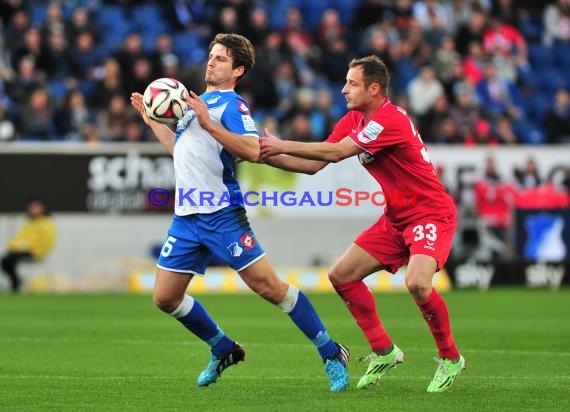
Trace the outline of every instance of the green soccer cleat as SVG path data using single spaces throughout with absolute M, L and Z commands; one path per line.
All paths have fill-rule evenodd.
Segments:
M 443 392 L 450 388 L 453 384 L 456 378 L 465 367 L 465 360 L 461 354 L 458 361 L 454 363 L 452 360 L 448 359 L 434 358 L 438 365 L 435 375 L 428 387 L 426 392 Z
M 404 355 L 402 351 L 394 344 L 392 351 L 385 355 L 380 355 L 373 353 L 363 359 L 368 362 L 366 373 L 361 377 L 357 385 L 357 388 L 364 388 L 372 384 L 374 384 L 384 375 L 393 368 L 395 368 L 398 363 L 403 363 Z

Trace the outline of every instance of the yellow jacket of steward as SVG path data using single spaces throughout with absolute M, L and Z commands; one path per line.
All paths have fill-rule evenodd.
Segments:
M 10 252 L 30 252 L 36 260 L 41 260 L 46 257 L 48 253 L 52 250 L 55 244 L 56 234 L 55 225 L 52 217 L 46 216 L 33 219 L 28 219 L 20 230 L 12 238 L 9 243 L 8 248 Z

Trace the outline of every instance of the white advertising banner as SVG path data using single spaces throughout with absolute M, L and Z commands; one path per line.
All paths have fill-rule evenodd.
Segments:
M 378 216 L 383 212 L 385 200 L 381 188 L 354 157 L 335 164 L 331 164 L 313 176 L 282 171 L 265 165 L 242 163 L 239 167 L 239 178 L 244 197 L 244 202 L 250 216 L 308 217 L 312 218 L 327 217 L 344 218 Z M 514 168 L 523 168 L 529 158 L 534 159 L 538 166 L 540 176 L 543 180 L 552 179 L 555 184 L 560 184 L 564 174 L 564 168 L 570 168 L 570 146 L 542 147 L 527 146 L 521 147 L 433 147 L 429 148 L 429 155 L 435 166 L 443 168 L 442 181 L 452 194 L 459 195 L 464 202 L 470 202 L 471 185 L 483 175 L 486 157 L 494 157 L 498 171 L 504 182 L 514 182 Z

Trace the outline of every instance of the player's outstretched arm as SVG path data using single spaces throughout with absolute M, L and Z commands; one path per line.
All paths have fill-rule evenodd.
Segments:
M 173 154 L 174 145 L 175 137 L 175 133 L 166 125 L 150 120 L 146 114 L 145 114 L 142 101 L 143 97 L 140 93 L 131 93 L 131 103 L 134 108 L 140 114 L 144 121 L 153 131 L 153 132 L 161 144 L 165 147 L 169 154 Z
M 260 158 L 263 160 L 275 155 L 284 154 L 300 158 L 335 163 L 349 157 L 360 154 L 364 151 L 359 147 L 348 137 L 346 137 L 338 143 L 314 142 L 309 143 L 286 140 L 282 140 L 275 136 L 270 134 L 266 128 L 264 135 L 261 140 L 261 154 Z
M 260 143 L 262 150 L 262 154 L 260 157 L 259 163 L 264 163 L 277 168 L 292 172 L 308 174 L 313 175 L 328 165 L 329 162 L 305 159 L 284 154 L 279 154 L 271 155 L 271 150 L 268 148 L 273 144 L 279 147 L 279 143 L 281 140 L 277 137 L 269 133 L 267 127 L 264 131 L 264 135 L 260 139 Z M 263 155 L 263 147 L 268 155 Z M 276 151 L 280 151 L 277 147 Z

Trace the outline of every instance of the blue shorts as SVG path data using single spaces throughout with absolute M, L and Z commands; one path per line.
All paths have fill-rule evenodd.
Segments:
M 241 271 L 265 255 L 265 251 L 261 247 L 249 225 L 244 207 L 238 206 L 229 206 L 218 211 L 208 214 L 193 214 L 185 216 L 174 215 L 159 257 L 157 261 L 158 267 L 169 271 L 203 275 L 213 254 L 226 262 L 236 271 Z

